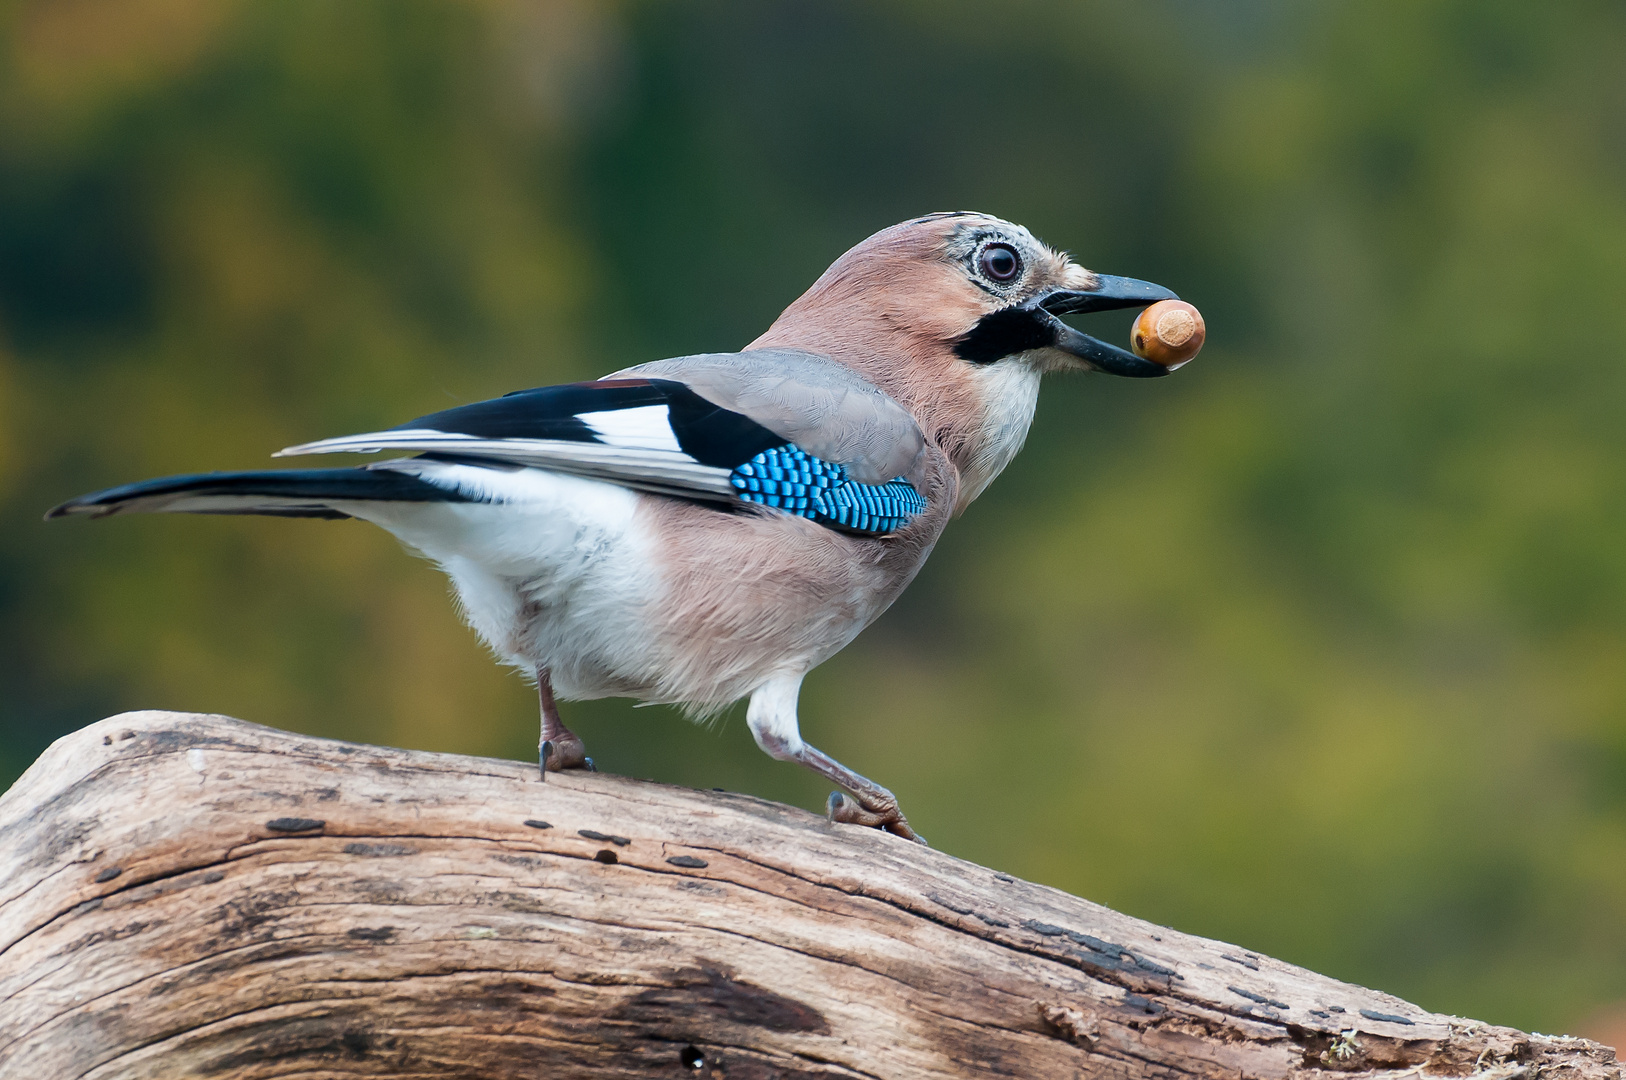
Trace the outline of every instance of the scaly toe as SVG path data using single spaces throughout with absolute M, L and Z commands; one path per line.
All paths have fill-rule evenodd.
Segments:
M 544 771 L 556 772 L 574 768 L 584 768 L 595 772 L 591 759 L 585 755 L 583 746 L 579 739 L 544 740 L 541 747 L 541 760 Z
M 833 822 L 883 829 L 901 837 L 926 845 L 926 841 L 913 831 L 896 805 L 868 808 L 841 791 L 833 791 L 827 801 L 827 818 Z

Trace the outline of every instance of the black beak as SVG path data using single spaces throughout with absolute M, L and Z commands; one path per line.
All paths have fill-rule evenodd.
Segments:
M 1056 290 L 1029 303 L 1030 310 L 1053 335 L 1053 347 L 1079 358 L 1094 369 L 1119 376 L 1142 378 L 1166 376 L 1170 369 L 1083 333 L 1062 322 L 1056 315 L 1086 313 L 1134 307 L 1144 307 L 1162 300 L 1179 298 L 1174 292 L 1156 284 L 1136 279 L 1109 275 L 1097 275 L 1098 286 L 1090 290 Z
M 1040 305 L 1054 314 L 1078 314 L 1134 307 L 1144 307 L 1159 301 L 1179 298 L 1173 291 L 1153 283 L 1136 279 L 1103 274 L 1097 276 L 1098 286 L 1091 290 L 1056 290 L 1041 298 Z

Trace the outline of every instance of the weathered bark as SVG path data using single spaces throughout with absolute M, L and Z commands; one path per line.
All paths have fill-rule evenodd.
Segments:
M 1256 1077 L 1337 1080 L 1333 1073 L 1619 1079 L 1612 1051 L 1582 1040 L 1532 1035 L 1442 1015 L 1217 942 L 1164 929 L 897 839 L 749 797 L 574 772 L 541 782 L 527 764 L 385 749 L 290 735 L 222 717 L 144 712 L 113 717 L 56 743 L 0 801 L 0 1077 L 654 1077 Z

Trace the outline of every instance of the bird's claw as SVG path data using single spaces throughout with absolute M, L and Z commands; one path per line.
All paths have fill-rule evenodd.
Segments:
M 545 782 L 547 771 L 559 771 L 572 768 L 583 768 L 593 772 L 597 771 L 591 758 L 585 755 L 583 743 L 572 735 L 568 738 L 557 740 L 544 740 L 539 747 L 539 761 L 542 778 Z
M 912 829 L 901 812 L 894 798 L 876 799 L 874 806 L 867 806 L 842 791 L 832 791 L 827 801 L 827 817 L 832 822 L 880 828 L 903 838 L 928 846 L 927 841 Z

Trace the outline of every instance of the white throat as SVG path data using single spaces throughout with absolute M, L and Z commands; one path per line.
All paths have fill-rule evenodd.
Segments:
M 1024 444 L 1035 413 L 1041 377 L 1038 367 L 1024 361 L 1024 357 L 1010 357 L 977 369 L 974 374 L 984 408 L 983 422 L 972 449 L 971 459 L 962 477 L 956 510 L 957 514 L 973 501 L 1014 458 Z

